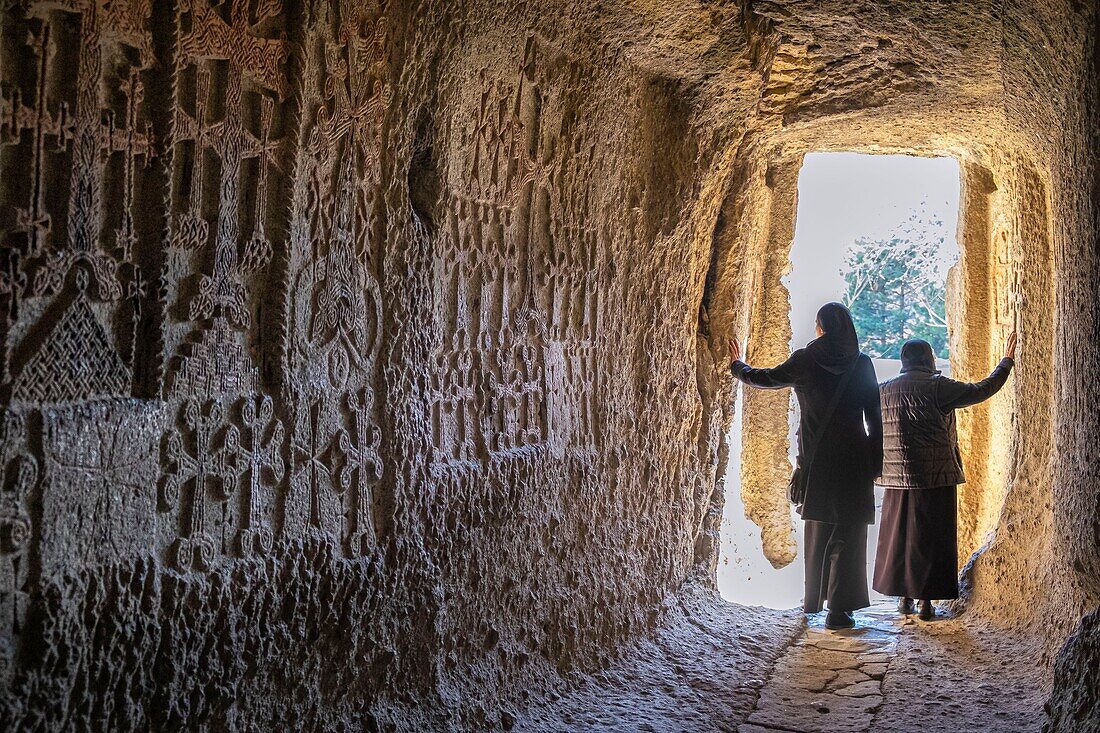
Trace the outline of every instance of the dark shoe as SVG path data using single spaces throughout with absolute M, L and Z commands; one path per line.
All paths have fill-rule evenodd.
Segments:
M 899 614 L 904 615 L 912 615 L 914 611 L 913 599 L 906 597 L 901 597 L 898 601 L 898 606 L 897 606 Z
M 830 630 L 835 630 L 851 628 L 855 626 L 854 618 L 852 612 L 830 610 L 825 621 L 825 627 Z
M 919 619 L 923 621 L 929 621 L 933 619 L 935 615 L 935 610 L 931 600 L 921 600 L 920 603 Z

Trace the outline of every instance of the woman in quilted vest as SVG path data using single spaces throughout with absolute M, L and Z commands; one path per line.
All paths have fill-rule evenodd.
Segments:
M 874 571 L 873 588 L 883 594 L 899 597 L 899 613 L 912 614 L 914 599 L 920 599 L 920 619 L 929 621 L 935 614 L 932 601 L 958 598 L 956 486 L 965 481 L 956 435 L 955 410 L 985 401 L 1003 387 L 1013 365 L 1017 339 L 1014 332 L 1007 340 L 1003 359 L 987 378 L 975 384 L 944 378 L 936 369 L 932 346 L 922 339 L 907 340 L 901 351 L 902 368 L 900 376 L 881 384 L 884 454 L 883 473 L 879 483 L 886 488 Z

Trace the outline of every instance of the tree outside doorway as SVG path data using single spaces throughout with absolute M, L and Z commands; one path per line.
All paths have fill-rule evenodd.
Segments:
M 945 307 L 947 272 L 957 259 L 957 250 L 953 256 L 945 245 L 948 233 L 942 217 L 928 210 L 926 202 L 921 202 L 906 219 L 884 237 L 860 237 L 849 247 L 841 273 L 846 286 L 844 302 L 852 312 L 862 351 L 875 359 L 899 359 L 901 346 L 907 339 L 918 338 L 929 341 L 938 359 L 946 359 L 948 354 L 948 330 Z

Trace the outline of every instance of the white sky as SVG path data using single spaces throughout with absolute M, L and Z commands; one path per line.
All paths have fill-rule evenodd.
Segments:
M 924 158 L 900 155 L 871 155 L 851 153 L 811 153 L 806 155 L 799 177 L 796 228 L 791 257 L 793 270 L 784 280 L 791 294 L 793 345 L 799 348 L 814 337 L 814 318 L 819 307 L 827 301 L 842 301 L 845 284 L 839 272 L 848 248 L 856 238 L 884 236 L 909 217 L 911 211 L 925 200 L 927 213 L 938 215 L 944 222 L 948 237 L 944 247 L 957 253 L 955 238 L 959 205 L 960 172 L 957 161 L 951 158 Z
M 959 199 L 960 176 L 957 161 L 949 158 L 922 158 L 895 155 L 877 156 L 849 153 L 813 153 L 806 156 L 800 175 L 795 237 L 791 255 L 793 270 L 784 280 L 791 296 L 793 336 L 792 347 L 799 348 L 814 337 L 814 317 L 822 303 L 842 300 L 844 285 L 840 272 L 849 245 L 860 236 L 883 236 L 908 218 L 912 210 L 925 201 L 925 211 L 943 218 L 946 230 L 945 255 L 957 255 L 956 233 Z M 762 554 L 759 529 L 745 517 L 740 493 L 741 411 L 740 396 L 730 435 L 731 453 L 726 480 L 726 500 L 721 533 L 721 555 L 717 573 L 719 590 L 727 600 L 782 609 L 801 605 L 803 593 L 802 522 L 796 520 L 800 555 L 789 567 L 776 571 Z M 896 362 L 875 361 L 879 379 L 896 375 Z M 869 527 L 868 562 L 873 565 L 877 527 Z M 876 492 L 876 504 L 881 504 L 881 490 Z

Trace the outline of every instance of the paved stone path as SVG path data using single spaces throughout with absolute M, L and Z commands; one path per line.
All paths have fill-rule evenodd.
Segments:
M 738 729 L 738 733 L 815 732 L 839 733 L 871 731 L 876 711 L 883 703 L 883 681 L 897 653 L 898 637 L 901 626 L 914 623 L 913 618 L 901 619 L 892 605 L 880 604 L 857 613 L 857 628 L 831 632 L 824 628 L 825 613 L 815 615 L 802 635 L 777 662 L 761 692 L 754 711 Z
M 1049 693 L 1049 674 L 1040 668 L 1040 650 L 1026 630 L 999 629 L 975 619 L 940 617 L 931 623 L 898 616 L 892 603 L 886 601 L 856 614 L 857 629 L 832 632 L 823 628 L 825 613 L 814 615 L 805 626 L 802 613 L 739 606 L 717 599 L 713 591 L 697 588 L 683 593 L 670 608 L 664 623 L 652 635 L 638 640 L 605 669 L 586 676 L 518 713 L 512 733 L 850 733 L 947 733 L 954 730 L 978 733 L 1020 733 L 1042 729 L 1044 699 Z

